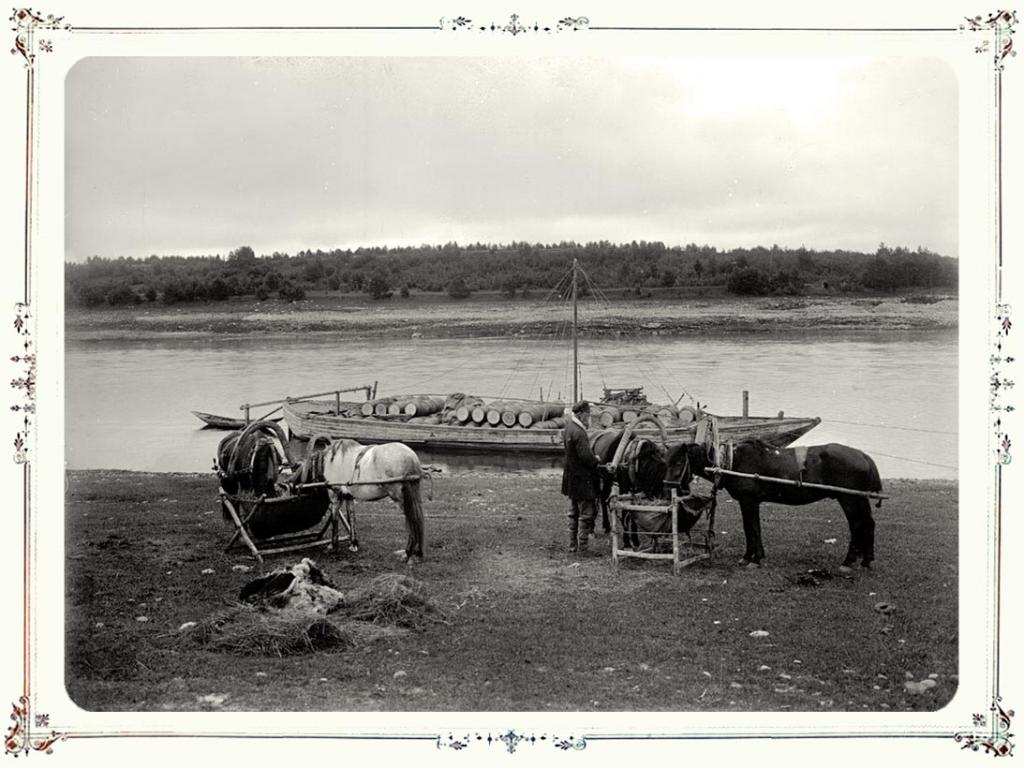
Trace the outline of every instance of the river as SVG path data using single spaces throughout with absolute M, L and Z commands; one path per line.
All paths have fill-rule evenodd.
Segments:
M 138 342 L 112 341 L 69 342 L 66 351 L 66 458 L 68 469 L 115 469 L 192 472 L 210 470 L 217 441 L 226 433 L 201 428 L 191 410 L 238 416 L 240 403 L 268 401 L 379 381 L 380 393 L 459 392 L 499 397 L 569 396 L 571 353 L 563 344 L 540 339 L 496 339 L 339 341 L 323 335 L 211 337 Z M 730 334 L 648 339 L 626 343 L 616 339 L 583 339 L 580 357 L 583 394 L 598 398 L 602 387 L 643 386 L 652 402 L 697 400 L 717 414 L 740 414 L 743 389 L 750 392 L 750 415 L 820 416 L 823 421 L 796 444 L 843 442 L 873 455 L 883 477 L 956 479 L 957 473 L 957 332 L 947 330 L 848 334 Z M 553 469 L 551 460 L 428 456 L 430 461 L 456 471 L 480 465 L 516 470 Z

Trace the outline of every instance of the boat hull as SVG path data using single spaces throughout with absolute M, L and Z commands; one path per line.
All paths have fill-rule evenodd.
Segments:
M 562 429 L 551 429 L 512 427 L 483 427 L 419 423 L 339 416 L 333 413 L 335 403 L 305 401 L 284 404 L 283 415 L 292 436 L 307 440 L 314 437 L 347 438 L 363 443 L 401 442 L 413 447 L 456 451 L 529 453 L 543 455 L 557 455 L 563 452 Z M 779 447 L 787 446 L 821 422 L 815 417 L 718 417 L 719 434 L 722 439 L 736 441 L 757 438 Z M 697 424 L 666 428 L 669 443 L 693 442 Z M 599 427 L 591 432 L 603 431 Z

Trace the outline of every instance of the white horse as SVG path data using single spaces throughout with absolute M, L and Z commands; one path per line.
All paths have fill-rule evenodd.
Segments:
M 367 446 L 350 439 L 342 439 L 334 442 L 322 451 L 322 481 L 328 484 L 333 514 L 338 514 L 341 503 L 345 503 L 345 517 L 351 535 L 350 548 L 357 551 L 353 500 L 373 501 L 388 497 L 400 505 L 405 517 L 408 533 L 407 545 L 404 552 L 405 562 L 415 556 L 423 559 L 424 521 L 420 491 L 422 468 L 417 454 L 405 444 L 396 442 Z

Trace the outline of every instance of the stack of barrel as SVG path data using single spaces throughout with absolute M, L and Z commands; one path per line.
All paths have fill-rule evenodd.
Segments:
M 360 414 L 365 417 L 374 417 L 418 423 L 461 425 L 470 427 L 560 429 L 565 426 L 565 404 L 557 401 L 533 401 L 513 399 L 488 401 L 477 396 L 456 393 L 447 396 L 427 395 L 402 395 L 379 398 L 360 405 Z M 695 421 L 700 413 L 692 407 L 661 406 L 645 403 L 627 403 L 621 404 L 599 403 L 592 406 L 592 427 L 612 428 L 615 424 L 630 424 L 642 414 L 655 415 L 664 426 L 684 426 Z

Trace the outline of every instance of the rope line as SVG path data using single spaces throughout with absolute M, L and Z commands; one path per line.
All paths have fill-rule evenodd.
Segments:
M 958 432 L 909 427 L 898 425 L 875 424 L 862 422 L 847 421 L 829 418 L 828 422 L 848 425 L 873 427 L 897 430 L 954 436 L 958 436 Z
M 873 455 L 883 456 L 887 458 L 895 459 L 909 462 L 919 464 L 954 470 L 958 470 L 958 467 L 944 464 L 931 462 L 888 454 L 871 449 L 866 449 L 867 452 Z

